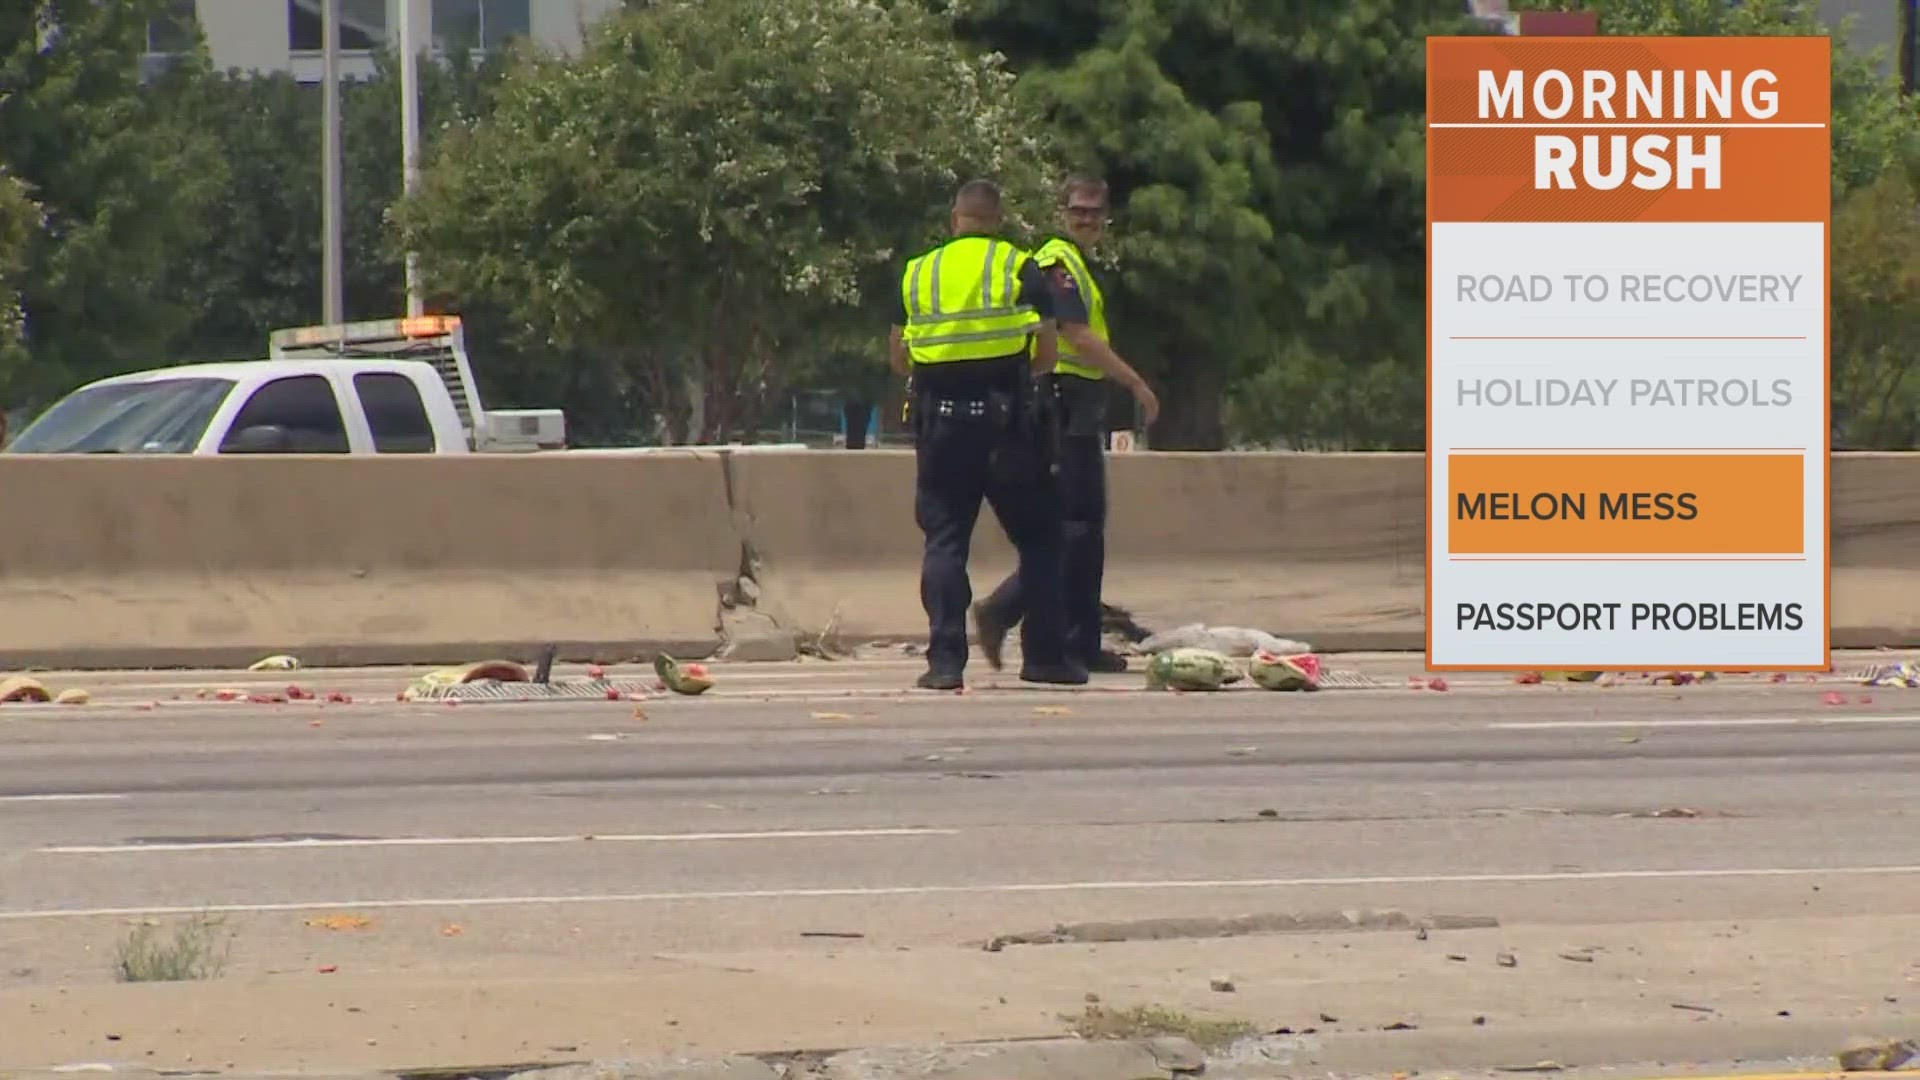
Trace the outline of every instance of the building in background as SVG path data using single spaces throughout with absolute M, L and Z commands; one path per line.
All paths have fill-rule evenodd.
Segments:
M 1850 48 L 1876 56 L 1883 71 L 1899 78 L 1909 92 L 1920 84 L 1920 0 L 1811 0 L 1814 10 L 1835 35 Z M 1518 18 L 1507 0 L 1467 0 L 1468 12 L 1506 33 L 1517 33 Z M 1735 5 L 1741 0 L 1726 0 Z M 1842 25 L 1850 22 L 1844 33 Z
M 1851 48 L 1864 52 L 1877 54 L 1882 70 L 1901 79 L 1906 89 L 1912 92 L 1916 87 L 1915 49 L 1916 11 L 1920 9 L 1920 0 L 1818 0 L 1817 8 L 1823 21 Z M 1842 37 L 1841 24 L 1850 20 L 1852 24 Z
M 418 46 L 442 53 L 460 48 L 482 51 L 497 49 L 513 36 L 524 35 L 552 48 L 573 49 L 580 45 L 587 27 L 622 4 L 622 0 L 337 0 L 340 23 L 343 77 L 365 77 L 373 72 L 372 49 L 396 47 L 401 3 L 411 4 Z M 290 73 L 303 82 L 319 82 L 322 70 L 321 0 L 168 0 L 172 12 L 149 27 L 149 63 L 156 66 L 191 46 L 195 20 L 204 33 L 216 68 Z

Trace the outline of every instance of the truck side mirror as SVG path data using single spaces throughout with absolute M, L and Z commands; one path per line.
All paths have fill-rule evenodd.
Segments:
M 286 428 L 276 425 L 255 425 L 240 430 L 234 433 L 222 448 L 222 453 L 288 453 L 292 451 L 293 440 Z

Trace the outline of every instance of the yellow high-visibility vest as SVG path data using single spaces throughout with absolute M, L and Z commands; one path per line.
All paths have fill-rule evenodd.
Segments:
M 933 364 L 986 359 L 1022 354 L 1043 320 L 1030 302 L 1020 295 L 1019 273 L 1032 257 L 1012 242 L 990 237 L 964 235 L 908 262 L 900 285 L 908 320 L 902 334 L 914 364 Z
M 1051 238 L 1034 253 L 1034 260 L 1045 270 L 1062 263 L 1073 276 L 1081 291 L 1089 314 L 1089 328 L 1103 342 L 1110 341 L 1103 293 L 1076 244 L 1067 238 Z M 1076 362 L 1078 352 L 1063 335 L 1058 342 L 1058 358 L 1053 370 L 1055 374 L 1069 374 L 1093 380 L 1105 379 L 1106 375 L 1101 369 Z

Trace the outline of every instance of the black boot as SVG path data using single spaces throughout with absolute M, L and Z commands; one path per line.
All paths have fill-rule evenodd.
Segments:
M 951 691 L 963 688 L 964 682 L 963 676 L 957 673 L 928 670 L 916 680 L 915 686 L 920 689 L 942 691 Z
M 993 618 L 984 604 L 975 604 L 972 609 L 972 617 L 977 640 L 984 656 L 992 670 L 998 671 L 1002 669 L 1004 644 L 1010 629 Z
M 1124 656 L 1108 650 L 1102 650 L 1088 665 L 1088 670 L 1092 673 L 1104 673 L 1111 674 L 1124 673 L 1128 671 L 1128 661 Z
M 1041 663 L 1029 662 L 1024 664 L 1019 676 L 1022 681 L 1058 685 L 1084 685 L 1089 681 L 1088 670 L 1082 665 L 1071 660 L 1052 663 Z

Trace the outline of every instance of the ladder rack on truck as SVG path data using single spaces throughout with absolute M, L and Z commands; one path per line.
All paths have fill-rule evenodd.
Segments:
M 565 447 L 565 416 L 558 410 L 487 410 L 483 407 L 467 353 L 462 320 L 456 315 L 424 315 L 404 318 L 291 328 L 274 331 L 270 336 L 270 354 L 273 359 L 370 358 L 423 361 L 432 365 L 451 394 L 467 441 L 473 450 L 554 449 Z

